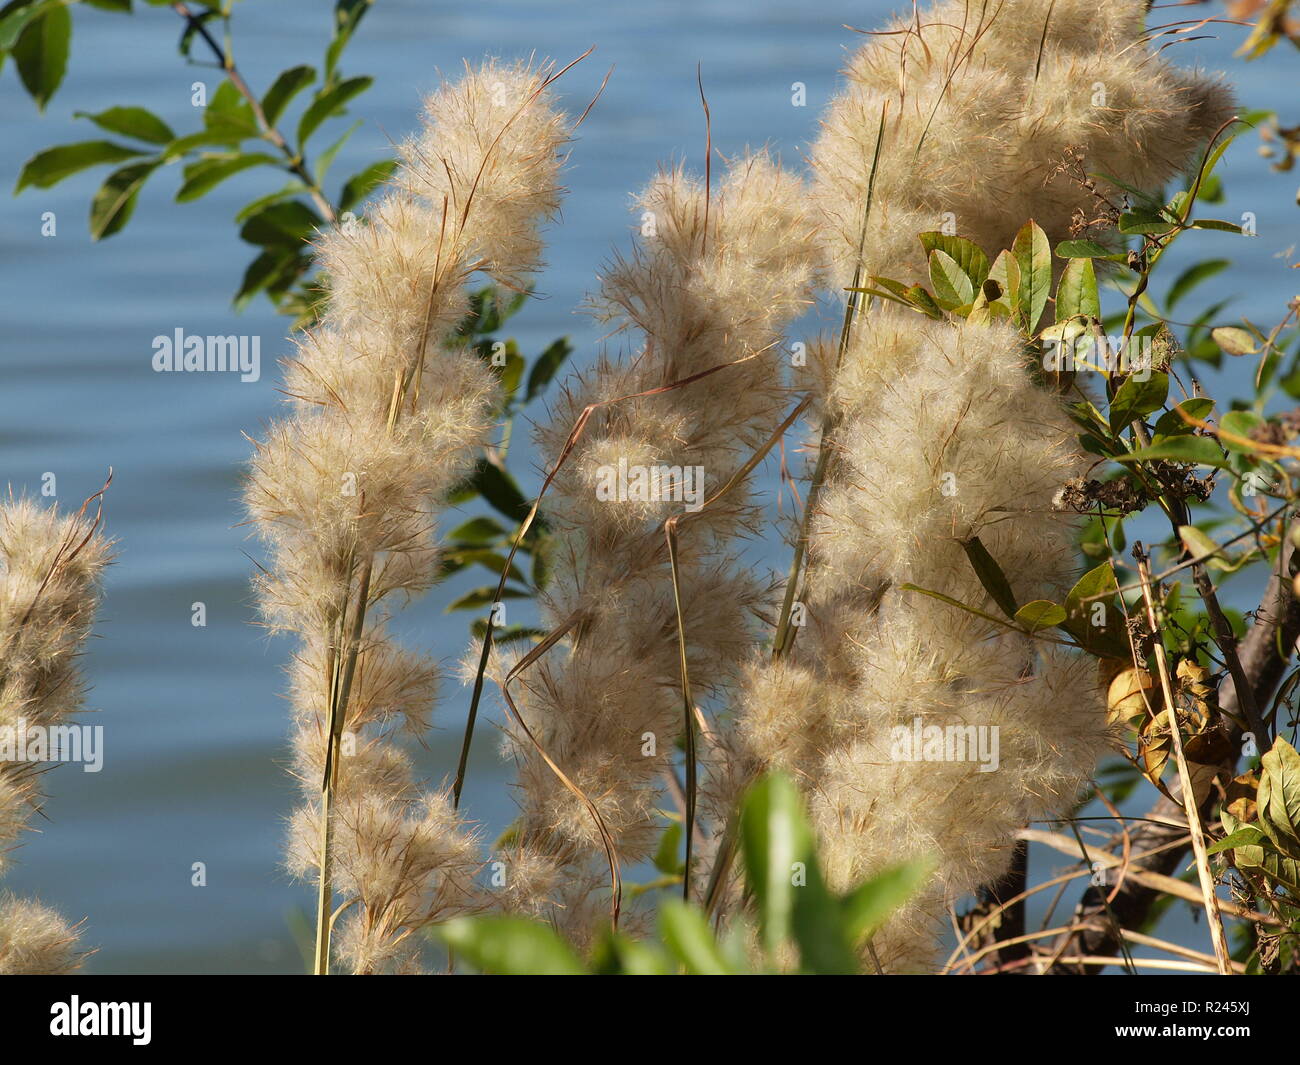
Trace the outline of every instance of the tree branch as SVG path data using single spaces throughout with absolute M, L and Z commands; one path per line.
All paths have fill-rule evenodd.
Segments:
M 185 2 L 174 2 L 171 6 L 205 42 L 232 84 L 249 105 L 264 139 L 281 151 L 286 158 L 286 168 L 306 185 L 310 196 L 325 220 L 332 224 L 336 221 L 336 212 L 318 184 L 308 171 L 301 155 L 293 150 L 278 129 L 268 121 L 260 102 L 234 64 L 233 59 L 212 36 L 200 18 L 192 12 Z

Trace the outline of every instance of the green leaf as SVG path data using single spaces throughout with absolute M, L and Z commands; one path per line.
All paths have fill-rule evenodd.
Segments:
M 1165 372 L 1150 373 L 1146 380 L 1140 380 L 1137 375 L 1127 377 L 1110 402 L 1109 423 L 1112 432 L 1118 433 L 1126 426 L 1162 407 L 1168 395 L 1169 379 Z
M 1197 219 L 1190 223 L 1190 228 L 1198 230 L 1207 230 L 1227 232 L 1240 234 L 1244 232 L 1240 225 L 1221 220 L 1209 219 Z
M 1197 169 L 1203 179 L 1213 173 L 1224 155 L 1236 138 L 1239 132 L 1252 127 L 1255 123 L 1249 115 L 1242 117 L 1243 121 L 1236 123 L 1232 126 L 1233 132 L 1219 141 L 1206 157 L 1203 165 Z
M 1265 423 L 1265 418 L 1251 411 L 1230 411 L 1222 416 L 1219 423 L 1221 429 L 1238 437 L 1249 439 L 1251 431 Z M 1230 452 L 1251 454 L 1257 450 L 1248 444 L 1243 444 L 1220 437 L 1220 444 Z
M 920 233 L 919 238 L 928 256 L 934 250 L 941 250 L 955 262 L 966 277 L 970 280 L 973 290 L 978 289 L 989 276 L 990 266 L 988 258 L 984 251 L 971 241 L 960 237 L 947 235 L 939 232 Z
M 319 216 L 310 208 L 300 201 L 292 200 L 269 205 L 250 217 L 241 228 L 240 235 L 246 242 L 264 247 L 278 247 L 298 250 L 323 223 Z
M 361 202 L 377 187 L 388 179 L 396 169 L 396 160 L 386 159 L 376 162 L 355 174 L 344 183 L 338 202 L 338 209 L 340 214 L 351 209 Z
M 785 775 L 772 772 L 753 785 L 742 800 L 740 818 L 740 838 L 748 888 L 757 903 L 762 943 L 769 955 L 793 933 L 804 968 L 817 973 L 856 973 L 858 962 L 839 901 L 828 892 L 822 880 L 811 833 L 796 785 Z
M 525 366 L 525 360 L 518 354 L 514 341 L 508 341 L 507 345 L 506 360 L 504 365 L 499 368 L 499 378 L 502 392 L 503 408 L 509 408 L 522 377 Z
M 589 964 L 595 975 L 672 975 L 676 968 L 657 947 L 623 934 L 605 930 L 589 960 Z
M 163 154 L 164 161 L 169 162 L 182 157 L 195 149 L 213 147 L 234 151 L 248 135 L 243 133 L 234 133 L 228 126 L 207 127 L 192 134 L 177 138 L 168 144 Z
M 1056 248 L 1055 253 L 1058 257 L 1067 259 L 1080 258 L 1093 258 L 1110 259 L 1116 256 L 1108 248 L 1092 240 L 1067 240 L 1059 243 Z
M 474 917 L 459 917 L 435 927 L 434 931 L 456 954 L 482 973 L 501 975 L 586 975 L 583 966 L 567 944 L 553 928 L 544 923 L 509 914 Z
M 907 302 L 922 313 L 936 320 L 941 320 L 944 316 L 943 311 L 926 289 L 919 285 L 915 285 L 905 290 L 904 296 Z
M 1245 841 L 1234 848 L 1233 860 L 1239 868 L 1265 876 L 1285 888 L 1295 898 L 1300 898 L 1300 862 L 1277 852 L 1269 839 L 1263 838 L 1256 845 Z M 1225 810 L 1221 810 L 1220 818 L 1230 837 L 1249 826 L 1245 826 Z
M 490 505 L 517 525 L 526 519 L 531 507 L 509 473 L 485 458 L 481 458 L 468 482 Z
M 1271 750 L 1261 758 L 1262 769 L 1257 795 L 1257 806 L 1259 813 L 1259 826 L 1282 853 L 1293 859 L 1300 858 L 1300 755 L 1285 738 L 1278 735 Z
M 1094 267 L 1091 258 L 1069 258 L 1057 288 L 1056 309 L 1056 321 L 1061 322 L 1077 316 L 1098 320 L 1101 315 L 1099 295 Z
M 124 227 L 133 213 L 139 190 L 151 174 L 161 164 L 158 159 L 129 165 L 111 173 L 92 200 L 90 212 L 90 231 L 93 240 L 100 240 L 115 234 Z
M 247 267 L 240 286 L 233 301 L 236 309 L 242 310 L 257 293 L 265 289 L 276 287 L 276 281 L 293 267 L 298 257 L 292 249 L 282 248 L 268 248 L 256 257 Z
M 1119 232 L 1126 235 L 1164 235 L 1176 227 L 1159 211 L 1139 208 L 1122 214 L 1118 226 Z
M 911 301 L 882 287 L 876 288 L 866 286 L 861 288 L 845 290 L 876 298 L 897 303 L 912 310 L 920 310 Z
M 844 291 L 848 293 L 857 292 L 861 294 L 880 296 L 907 303 L 904 297 L 907 286 L 895 280 L 877 275 L 870 275 L 867 279 L 867 286 L 860 288 L 847 287 Z M 870 285 L 878 286 L 877 290 L 870 287 Z
M 1108 423 L 1094 404 L 1090 401 L 1085 400 L 1070 404 L 1066 409 L 1070 416 L 1082 429 L 1088 431 L 1101 430 L 1108 433 Z
M 929 273 L 934 289 L 934 298 L 945 310 L 951 310 L 971 304 L 975 297 L 975 287 L 956 261 L 941 249 L 936 249 L 929 254 Z
M 812 846 L 811 834 L 806 822 L 797 787 L 783 774 L 768 774 L 750 788 L 742 802 L 740 830 L 747 885 L 757 902 L 763 945 L 770 956 L 792 935 L 795 892 L 792 870 L 797 861 L 806 861 Z
M 1165 300 L 1166 307 L 1171 313 L 1179 300 L 1198 284 L 1230 267 L 1232 263 L 1227 260 L 1218 259 L 1202 261 L 1188 268 L 1177 277 L 1171 286 Z
M 841 900 L 829 892 L 822 881 L 815 854 L 810 854 L 807 885 L 799 888 L 796 896 L 794 916 L 794 937 L 799 950 L 802 970 L 808 973 L 826 975 L 851 975 L 859 972 L 859 958 L 850 934 Z
M 1157 460 L 1164 460 L 1226 469 L 1227 463 L 1218 444 L 1213 438 L 1204 436 L 1181 436 L 1154 442 L 1151 446 L 1138 449 L 1125 455 L 1116 456 L 1116 461 L 1128 463 Z
M 242 153 L 237 155 L 202 158 L 186 167 L 184 173 L 185 179 L 175 198 L 177 202 L 188 202 L 199 199 L 219 183 L 241 171 L 259 165 L 280 166 L 280 161 L 265 153 Z
M 975 572 L 984 588 L 999 608 L 1010 618 L 1015 619 L 1018 609 L 1013 591 L 1002 569 L 985 548 L 979 538 L 975 537 L 961 543 Z
M 349 78 L 327 90 L 317 93 L 312 103 L 304 112 L 299 121 L 297 135 L 299 151 L 303 151 L 309 138 L 321 124 L 329 118 L 343 111 L 349 101 L 370 87 L 374 79 L 367 76 Z
M 1258 872 L 1288 891 L 1294 900 L 1300 899 L 1300 860 L 1290 858 L 1269 847 L 1244 845 L 1234 850 L 1234 859 L 1238 867 Z
M 1109 443 L 1090 433 L 1084 433 L 1079 438 L 1080 446 L 1087 452 L 1103 457 L 1110 457 L 1115 454 L 1116 448 Z
M 1194 525 L 1183 525 L 1178 527 L 1178 534 L 1183 545 L 1194 560 L 1203 561 L 1213 558 L 1224 558 L 1223 549 L 1216 541 Z
M 338 0 L 335 7 L 335 25 L 334 36 L 326 52 L 325 68 L 327 81 L 332 82 L 335 76 L 338 60 L 360 22 L 374 0 Z
M 550 578 L 550 569 L 551 541 L 549 536 L 542 534 L 533 538 L 532 567 L 531 575 L 534 588 L 542 592 L 548 586 Z
M 701 911 L 684 903 L 680 899 L 670 898 L 661 902 L 658 923 L 661 936 L 665 944 L 690 975 L 730 975 L 731 971 L 718 948 L 708 921 Z
M 492 518 L 487 516 L 479 516 L 466 522 L 447 534 L 447 541 L 451 543 L 485 544 L 498 542 L 506 536 L 506 530 Z
M 497 590 L 496 586 L 478 588 L 466 594 L 444 608 L 446 613 L 464 609 L 477 609 L 491 604 L 497 601 Z M 502 601 L 509 599 L 526 599 L 532 597 L 528 591 L 507 586 L 502 591 L 500 597 Z
M 300 65 L 282 71 L 263 97 L 261 103 L 262 110 L 269 125 L 274 126 L 293 97 L 313 82 L 317 75 L 315 68 L 309 65 Z
M 307 186 L 296 180 L 288 183 L 281 189 L 254 200 L 244 206 L 235 216 L 235 221 L 241 224 L 266 207 L 307 191 Z
M 1246 825 L 1236 830 L 1222 840 L 1207 848 L 1207 854 L 1214 854 L 1244 846 L 1257 846 L 1267 843 L 1267 837 L 1258 829 L 1250 825 Z
M 1213 411 L 1214 403 L 1212 399 L 1199 397 L 1183 401 L 1171 410 L 1162 415 L 1155 423 L 1154 430 L 1156 434 L 1166 436 L 1195 432 L 1195 427 L 1190 425 L 1181 418 L 1177 411 L 1182 410 L 1192 417 L 1203 420 Z
M 1233 356 L 1241 356 L 1255 354 L 1259 352 L 1258 342 L 1255 336 L 1248 330 L 1238 327 L 1219 327 L 1211 330 L 1211 336 L 1215 343 L 1227 354 Z
M 1032 633 L 1059 625 L 1066 620 L 1067 612 L 1062 606 L 1047 600 L 1036 600 L 1022 606 L 1015 614 L 1015 620 Z
M 681 875 L 685 869 L 681 848 L 683 829 L 681 821 L 674 821 L 667 828 L 661 838 L 653 860 L 656 869 L 666 875 Z
M 1096 656 L 1122 659 L 1128 657 L 1130 650 L 1123 628 L 1123 615 L 1114 601 L 1118 588 L 1112 563 L 1105 561 L 1088 571 L 1076 582 L 1067 595 L 1065 605 L 1067 618 L 1060 626 L 1078 641 L 1081 646 Z M 1096 603 L 1105 604 L 1099 625 L 1094 623 Z
M 902 590 L 916 592 L 930 597 L 990 622 L 1012 630 L 1014 626 L 1004 619 L 999 618 L 963 603 L 943 593 L 929 589 L 910 583 L 905 583 L 899 586 Z
M 460 334 L 467 337 L 491 335 L 500 329 L 505 317 L 499 306 L 497 289 L 490 285 L 471 293 L 467 315 L 460 328 Z
M 554 341 L 535 359 L 529 372 L 524 403 L 530 402 L 543 392 L 563 364 L 574 351 L 566 336 Z
M 73 0 L 41 0 L 34 2 L 27 0 L 17 0 L 6 5 L 4 9 L 0 9 L 0 53 L 7 53 L 14 50 L 16 42 L 30 24 L 57 9 L 64 9 Z
M 79 142 L 49 148 L 31 157 L 23 166 L 15 190 L 15 194 L 28 186 L 47 188 L 82 170 L 101 164 L 118 162 L 144 155 L 141 151 L 107 141 L 100 140 Z
M 1091 611 L 1093 603 L 1114 595 L 1119 591 L 1112 564 L 1108 561 L 1091 569 L 1078 579 L 1067 595 L 1066 602 L 1067 614 L 1086 614 Z
M 500 310 L 502 324 L 511 319 L 523 308 L 532 293 L 531 288 L 512 293 L 507 303 Z M 500 289 L 496 289 L 498 304 L 500 296 Z
M 142 107 L 112 107 L 96 114 L 78 111 L 74 113 L 74 117 L 87 118 L 106 131 L 132 137 L 153 144 L 163 145 L 168 144 L 175 139 L 175 134 L 168 125 L 150 111 Z
M 1052 281 L 1051 248 L 1045 233 L 1032 219 L 1018 233 L 1013 244 L 1012 253 L 1019 269 L 1020 282 L 1017 301 L 1025 328 L 1031 333 L 1035 330 L 1047 303 Z
M 1013 315 L 1019 317 L 1021 313 L 1020 295 L 1021 291 L 1021 277 L 1018 262 L 1010 251 L 1004 250 L 998 254 L 990 270 L 989 279 L 997 283 Z
M 330 146 L 320 153 L 312 169 L 313 175 L 317 184 L 322 185 L 337 154 L 362 124 L 362 119 L 357 119 Z
M 446 562 L 458 563 L 457 569 L 469 565 L 478 564 L 483 566 L 499 576 L 506 569 L 506 557 L 486 548 L 466 548 L 449 550 L 445 557 Z M 510 578 L 527 587 L 527 579 L 516 564 L 511 563 L 509 571 Z
M 548 630 L 517 624 L 503 627 L 496 625 L 493 640 L 496 645 L 501 646 L 514 642 L 524 640 L 539 640 L 549 635 Z M 471 632 L 474 638 L 481 641 L 487 634 L 487 623 L 485 619 L 479 618 L 474 621 L 471 626 Z
M 918 860 L 890 867 L 858 886 L 841 900 L 848 932 L 855 944 L 874 933 L 895 910 L 910 899 L 928 880 L 933 870 L 933 862 Z
M 1203 181 L 1197 193 L 1197 200 L 1207 203 L 1218 204 L 1224 203 L 1226 198 L 1224 192 L 1222 179 L 1217 175 L 1211 175 Z
M 43 17 L 29 24 L 19 37 L 12 51 L 22 82 L 42 113 L 62 81 L 66 70 L 72 24 L 71 15 L 65 6 L 52 9 Z
M 900 303 L 936 319 L 941 319 L 945 316 L 942 308 L 938 305 L 928 291 L 919 285 L 908 287 L 892 279 L 873 275 L 869 279 L 870 283 L 880 287 L 875 289 L 868 287 L 851 291 L 855 291 Z
M 234 142 L 259 135 L 258 126 L 251 107 L 232 83 L 227 80 L 221 82 L 209 101 L 204 113 L 205 130 L 209 135 L 224 137 Z

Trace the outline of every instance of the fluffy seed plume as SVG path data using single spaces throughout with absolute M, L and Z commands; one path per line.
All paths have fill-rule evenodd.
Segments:
M 876 308 L 857 320 L 837 370 L 819 357 L 833 462 L 810 527 L 806 624 L 787 657 L 749 670 L 732 735 L 734 763 L 717 774 L 724 796 L 764 765 L 780 765 L 803 779 L 831 881 L 842 890 L 898 861 L 928 853 L 939 863 L 932 884 L 874 936 L 875 959 L 889 972 L 928 969 L 945 905 L 1003 875 L 1025 822 L 1067 809 L 1108 742 L 1103 704 L 1090 661 L 903 587 L 914 585 L 998 616 L 963 546 L 977 539 L 1010 578 L 1017 601 L 1060 600 L 1072 582 L 1071 525 L 1051 506 L 1054 495 L 1085 464 L 1058 398 L 1032 383 L 1023 337 L 1002 322 L 932 321 L 910 312 Z M 917 233 L 954 230 L 995 254 L 1032 217 L 1055 243 L 1105 213 L 1093 170 L 1146 189 L 1176 174 L 1230 115 L 1231 101 L 1216 82 L 1178 70 L 1151 54 L 1143 39 L 1144 3 L 1019 0 L 984 6 L 951 0 L 898 22 L 857 52 L 812 153 L 815 198 L 826 219 L 823 253 L 830 275 L 846 286 L 855 269 L 911 283 L 922 279 L 925 261 Z
M 607 358 L 568 389 L 538 439 L 548 467 L 566 461 L 547 501 L 554 577 L 542 603 L 549 626 L 568 633 L 567 645 L 528 667 L 512 689 L 533 738 L 512 733 L 507 746 L 518 762 L 521 810 L 513 858 L 521 905 L 550 912 L 578 937 L 589 931 L 605 845 L 597 819 L 538 753 L 541 748 L 597 810 L 620 862 L 636 862 L 650 853 L 664 822 L 656 810 L 683 726 L 676 610 L 663 523 L 681 513 L 679 571 L 688 669 L 697 698 L 728 684 L 753 641 L 752 613 L 764 591 L 750 575 L 731 565 L 736 539 L 756 518 L 747 490 L 746 462 L 769 440 L 783 413 L 781 331 L 806 305 L 814 238 L 802 185 L 762 153 L 735 160 L 714 193 L 678 168 L 659 175 L 635 202 L 643 226 L 635 251 L 604 272 L 596 313 L 644 335 L 644 346 L 626 361 Z M 592 413 L 575 443 L 569 432 L 587 409 Z M 714 369 L 685 386 L 644 395 Z M 735 489 L 702 506 L 734 478 Z
M 28 738 L 37 730 L 48 753 L 53 730 L 65 726 L 84 703 L 85 687 L 76 660 L 91 629 L 98 603 L 101 575 L 110 558 L 110 547 L 99 531 L 99 516 L 87 517 L 88 504 L 81 513 L 65 516 L 30 500 L 9 498 L 0 508 L 0 733 Z M 76 951 L 77 931 L 54 911 L 38 902 L 7 896 L 0 900 L 0 974 L 57 974 L 79 967 L 82 956 Z M 42 798 L 43 766 L 37 762 L 8 759 L 0 760 L 0 872 Z
M 915 234 L 935 230 L 957 232 L 993 252 L 1008 246 L 1025 220 L 1033 217 L 1054 243 L 1068 236 L 1071 225 L 1096 219 L 1104 206 L 1082 180 L 1085 174 L 1107 174 L 1127 185 L 1150 190 L 1179 171 L 1232 114 L 1232 100 L 1218 80 L 1177 68 L 1155 54 L 1145 41 L 1146 4 L 1141 0 L 1008 0 L 995 4 L 948 0 L 900 19 L 865 43 L 845 69 L 845 87 L 831 103 L 813 150 L 814 192 L 827 219 L 825 251 L 838 279 L 851 277 L 861 247 L 866 272 L 918 282 L 926 264 Z M 1099 189 L 1110 198 L 1122 196 L 1121 188 L 1099 177 Z M 869 191 L 872 205 L 863 233 Z
M 317 878 L 320 895 L 316 971 L 329 971 L 330 915 L 343 899 L 334 955 L 357 973 L 417 971 L 421 928 L 471 907 L 479 864 L 477 837 L 442 792 L 416 787 L 408 760 L 394 741 L 398 729 L 417 735 L 426 730 L 439 678 L 432 660 L 397 647 L 384 624 L 395 596 L 418 594 L 429 587 L 437 571 L 436 515 L 451 488 L 470 470 L 490 440 L 497 406 L 497 379 L 479 355 L 452 340 L 468 308 L 465 283 L 479 271 L 505 286 L 518 287 L 539 264 L 541 227 L 559 210 L 559 171 L 570 126 L 550 98 L 554 69 L 491 61 L 433 93 L 426 102 L 423 132 L 402 146 L 399 170 L 362 222 L 352 222 L 319 235 L 317 255 L 329 282 L 330 300 L 320 325 L 301 338 L 286 373 L 289 412 L 258 442 L 244 498 L 271 557 L 258 586 L 266 623 L 301 640 L 290 670 L 294 761 L 305 799 L 291 821 L 288 866 L 298 875 Z

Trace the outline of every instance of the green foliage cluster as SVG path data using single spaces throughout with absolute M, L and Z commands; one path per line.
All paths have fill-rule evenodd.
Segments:
M 908 862 L 883 871 L 842 896 L 833 892 L 824 883 L 813 836 L 797 787 L 788 777 L 774 772 L 753 783 L 741 801 L 740 848 L 747 892 L 753 899 L 757 927 L 738 919 L 719 937 L 702 907 L 676 899 L 663 899 L 658 906 L 658 941 L 638 940 L 623 932 L 608 931 L 585 959 L 548 924 L 517 916 L 497 915 L 459 918 L 437 927 L 433 933 L 463 962 L 479 972 L 500 975 L 740 975 L 784 972 L 790 957 L 797 957 L 797 973 L 811 975 L 854 974 L 860 972 L 872 933 L 924 883 L 931 869 L 925 861 Z M 756 966 L 751 960 L 750 939 L 756 939 L 763 961 Z M 661 852 L 660 867 L 672 871 Z

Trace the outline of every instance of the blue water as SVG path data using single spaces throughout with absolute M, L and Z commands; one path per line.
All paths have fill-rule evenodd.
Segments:
M 96 246 L 85 232 L 88 202 L 103 174 L 82 175 L 54 188 L 0 198 L 0 235 L 4 241 L 3 353 L 0 357 L 0 486 L 37 492 L 44 472 L 56 473 L 59 503 L 75 507 L 113 471 L 106 525 L 120 543 L 95 637 L 84 659 L 94 723 L 105 725 L 105 769 L 95 776 L 66 766 L 47 777 L 51 793 L 41 834 L 30 836 L 3 887 L 39 896 L 85 924 L 92 973 L 245 973 L 302 971 L 290 915 L 315 901 L 278 871 L 282 826 L 295 792 L 283 768 L 286 729 L 282 669 L 290 647 L 255 628 L 248 581 L 257 546 L 239 526 L 238 477 L 248 443 L 273 413 L 285 324 L 263 301 L 236 317 L 228 302 L 251 252 L 238 240 L 232 216 L 247 201 L 278 186 L 268 170 L 241 174 L 194 206 L 171 202 L 181 174 L 174 168 L 153 177 L 126 232 Z M 530 353 L 565 332 L 574 339 L 579 364 L 592 360 L 600 333 L 573 310 L 593 287 L 596 270 L 629 231 L 628 197 L 666 160 L 701 165 L 705 132 L 694 75 L 701 61 L 719 151 L 766 143 L 796 165 L 855 36 L 843 26 L 877 26 L 892 4 L 830 0 L 803 6 L 779 0 L 705 0 L 629 5 L 543 0 L 452 5 L 378 0 L 344 59 L 346 74 L 374 73 L 377 85 L 352 107 L 364 123 L 335 162 L 330 188 L 413 129 L 420 95 L 468 57 L 546 55 L 567 61 L 594 43 L 596 53 L 563 80 L 569 106 L 580 113 L 614 64 L 610 85 L 579 133 L 566 183 L 572 191 L 538 291 L 512 332 Z M 0 76 L 4 174 L 11 181 L 24 158 L 49 145 L 100 136 L 71 112 L 124 104 L 147 105 L 181 133 L 198 127 L 190 83 L 218 84 L 213 69 L 186 66 L 175 51 L 179 22 L 168 9 L 144 7 L 132 18 L 78 9 L 69 76 L 46 115 L 39 118 L 9 69 Z M 1247 140 L 1227 161 L 1225 219 L 1256 211 L 1260 237 L 1230 242 L 1236 269 L 1219 279 L 1255 321 L 1271 321 L 1295 288 L 1278 255 L 1298 239 L 1293 175 L 1272 175 Z M 332 4 L 317 0 L 236 4 L 235 55 L 248 80 L 261 92 L 284 66 L 318 61 L 328 39 Z M 263 379 L 152 373 L 152 339 L 180 327 L 190 334 L 253 334 L 262 337 Z M 414 644 L 454 661 L 466 646 L 468 615 L 440 612 L 451 597 L 486 580 L 461 577 L 404 613 L 401 632 Z M 1286 55 L 1247 68 L 1229 58 L 1236 30 L 1226 40 L 1182 46 L 1183 61 L 1231 68 L 1250 107 L 1288 107 Z M 467 809 L 497 830 L 509 819 L 511 803 L 490 726 L 480 731 L 467 792 Z M 439 713 L 440 730 L 418 764 L 435 781 L 452 771 L 467 698 L 453 683 Z M 1223 255 L 1230 238 L 1197 236 L 1188 253 Z M 807 107 L 791 106 L 792 83 L 806 84 Z M 784 568 L 780 554 L 761 549 L 756 564 Z M 41 237 L 41 215 L 57 217 L 57 237 Z M 194 862 L 205 862 L 207 885 L 190 886 Z M 191 607 L 206 604 L 207 627 L 191 626 Z M 1204 930 L 1183 930 L 1201 944 Z

